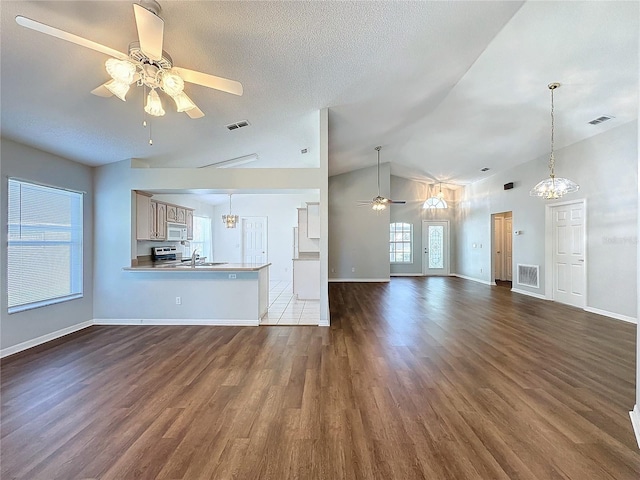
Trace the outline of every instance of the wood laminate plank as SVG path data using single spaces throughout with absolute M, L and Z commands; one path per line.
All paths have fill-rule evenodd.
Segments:
M 639 480 L 640 457 L 628 416 L 635 397 L 635 326 L 555 303 L 511 293 L 507 288 L 490 287 L 458 278 L 396 278 L 387 284 L 332 283 L 330 287 L 331 327 L 294 326 L 236 327 L 95 326 L 3 360 L 1 367 L 0 478 L 33 480 L 110 479 L 204 479 L 398 480 Z

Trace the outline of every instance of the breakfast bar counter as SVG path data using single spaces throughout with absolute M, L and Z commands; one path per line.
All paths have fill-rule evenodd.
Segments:
M 113 318 L 99 319 L 98 324 L 199 325 L 223 325 L 258 326 L 262 317 L 267 313 L 269 304 L 269 263 L 255 264 L 247 263 L 198 262 L 192 266 L 190 261 L 184 262 L 147 262 L 122 268 L 123 281 L 129 283 L 131 297 L 123 300 L 129 304 L 129 312 L 133 313 L 133 317 L 123 318 L 116 303 L 111 310 Z

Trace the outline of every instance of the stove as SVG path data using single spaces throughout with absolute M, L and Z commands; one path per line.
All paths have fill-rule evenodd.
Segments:
M 162 246 L 160 247 L 152 247 L 152 258 L 154 262 L 173 261 L 177 260 L 177 246 Z

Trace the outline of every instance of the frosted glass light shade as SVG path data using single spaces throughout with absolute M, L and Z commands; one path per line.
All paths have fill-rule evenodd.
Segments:
M 126 60 L 121 60 L 110 58 L 105 63 L 107 73 L 116 81 L 129 85 L 133 82 L 136 71 L 135 65 Z
M 192 109 L 196 107 L 196 106 L 184 92 L 181 93 L 172 97 L 176 104 L 177 112 L 184 112 Z
M 538 183 L 530 192 L 530 196 L 537 196 L 548 200 L 561 198 L 564 194 L 575 192 L 579 190 L 579 185 L 568 179 L 560 177 L 550 176 L 550 177 Z
M 162 89 L 169 95 L 173 97 L 177 96 L 183 91 L 184 87 L 184 82 L 182 78 L 175 73 L 167 72 L 165 71 L 162 75 Z
M 125 97 L 130 88 L 129 84 L 125 83 L 116 80 L 112 80 L 104 85 L 108 90 L 119 98 L 123 101 L 127 101 Z
M 166 114 L 163 108 L 158 94 L 154 88 L 148 95 L 146 105 L 144 109 L 149 115 L 156 116 L 162 116 Z
M 228 214 L 230 215 L 222 215 L 222 219 L 224 224 L 225 224 L 226 228 L 236 228 L 237 223 L 239 218 L 238 215 L 234 215 Z

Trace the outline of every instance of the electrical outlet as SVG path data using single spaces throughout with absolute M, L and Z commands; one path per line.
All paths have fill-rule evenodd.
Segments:
M 182 301 L 181 302 L 181 297 L 179 296 L 177 296 L 175 301 L 176 303 L 176 305 L 181 305 Z
M 355 267 L 352 267 L 351 270 L 352 273 L 355 273 L 356 270 Z
M 237 277 L 237 275 L 235 274 L 229 274 L 228 278 L 231 279 L 236 279 Z
M 483 273 L 483 269 L 481 267 L 480 269 L 480 273 Z
M 331 273 L 335 273 L 335 268 L 332 268 L 331 271 Z

